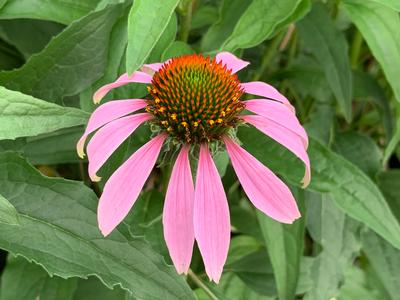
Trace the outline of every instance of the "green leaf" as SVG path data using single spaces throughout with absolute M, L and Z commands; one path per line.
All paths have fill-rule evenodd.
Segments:
M 373 232 L 369 231 L 362 235 L 363 250 L 365 253 L 373 269 L 377 274 L 381 280 L 380 280 L 391 297 L 391 299 L 398 299 L 398 288 L 400 285 L 400 255 L 399 251 Z
M 328 12 L 325 6 L 317 4 L 313 8 L 309 14 L 302 20 L 298 24 L 299 32 L 307 47 L 315 57 L 325 72 L 325 76 L 347 121 L 351 120 L 352 83 L 352 76 L 348 54 L 348 46 L 344 34 L 337 29 Z
M 186 43 L 181 41 L 176 41 L 172 43 L 165 49 L 165 50 L 162 55 L 162 61 L 165 61 L 171 58 L 187 54 L 193 54 L 194 50 Z
M 282 28 L 286 22 L 287 25 L 293 20 L 289 17 L 295 13 L 297 8 L 302 2 L 302 0 L 283 0 L 279 1 L 275 0 L 253 0 L 250 5 L 240 18 L 233 31 L 222 47 L 223 50 L 233 51 L 240 48 L 249 48 L 257 45 L 271 36 L 277 27 Z
M 98 278 L 93 277 L 89 277 L 87 280 L 79 279 L 77 287 L 74 296 L 73 300 L 135 300 L 134 296 L 129 296 L 128 292 L 124 290 L 117 286 L 112 290 L 103 285 Z
M 218 12 L 215 6 L 211 5 L 203 5 L 194 11 L 191 26 L 191 30 L 194 30 L 202 28 L 206 26 L 208 26 L 214 23 L 218 20 L 219 16 Z
M 305 219 L 304 217 L 297 220 L 292 224 L 283 224 L 274 220 L 259 211 L 257 215 L 268 252 L 269 257 L 273 268 L 279 299 L 284 300 L 289 300 L 294 299 L 300 271 L 300 260 L 303 254 L 304 242 L 304 235 Z M 302 208 L 303 204 L 302 193 L 298 192 L 296 198 L 301 211 L 304 212 Z
M 0 157 L 0 185 L 4 196 L 12 201 L 19 214 L 21 226 L 0 225 L 0 248 L 21 255 L 42 265 L 49 274 L 59 276 L 64 278 L 77 277 L 97 276 L 110 288 L 116 285 L 128 290 L 136 297 L 140 299 L 194 299 L 192 292 L 182 278 L 178 276 L 173 268 L 166 265 L 161 256 L 156 253 L 141 238 L 134 238 L 127 234 L 126 227 L 122 225 L 107 238 L 102 237 L 98 229 L 96 214 L 97 198 L 93 192 L 81 183 L 55 178 L 44 177 L 35 169 L 18 156 L 12 153 L 2 153 Z M 42 242 L 45 235 L 46 243 Z
M 396 98 L 400 103 L 400 83 L 398 79 L 400 78 L 400 69 L 395 62 L 400 61 L 400 31 L 397 29 L 400 28 L 400 20 L 398 12 L 394 11 L 387 7 L 368 0 L 343 0 L 342 6 L 360 31 L 365 39 L 374 56 L 380 64 L 394 92 Z
M 1 125 L 0 132 L 0 139 L 13 139 L 25 136 L 32 136 L 78 125 L 87 123 L 88 114 L 78 109 L 74 108 L 64 107 L 28 96 L 21 93 L 9 90 L 0 86 L 0 121 Z
M 77 286 L 77 278 L 71 278 L 66 280 L 56 276 L 51 278 L 41 267 L 33 263 L 30 263 L 21 257 L 17 257 L 17 258 L 10 256 L 7 262 L 7 265 L 2 276 L 0 294 L 0 300 L 24 300 L 29 299 L 52 300 L 72 300 Z
M 99 1 L 100 0 L 87 0 L 83 1 L 77 0 L 50 0 L 52 1 L 44 0 L 8 0 L 0 10 L 0 19 L 20 19 L 18 18 L 49 20 L 64 24 L 68 24 L 84 16 L 94 9 Z
M 0 223 L 2 223 L 12 225 L 19 225 L 19 218 L 16 210 L 12 204 L 5 198 L 0 194 Z
M 316 258 L 313 263 L 311 269 L 312 288 L 306 294 L 304 300 L 311 300 L 330 299 L 337 295 L 340 285 L 343 281 L 345 272 L 349 266 L 351 266 L 361 246 L 356 233 L 358 229 L 359 225 L 348 217 L 334 205 L 333 201 L 329 195 L 309 194 L 306 200 L 307 210 L 307 227 L 312 238 L 322 246 L 323 250 Z
M 308 151 L 311 162 L 311 173 L 312 177 L 310 185 L 308 189 L 319 192 L 332 194 L 333 199 L 338 206 L 350 216 L 355 219 L 364 223 L 391 243 L 396 247 L 400 249 L 400 225 L 394 216 L 382 194 L 374 183 L 357 167 L 342 157 L 334 153 L 311 137 Z M 295 184 L 299 185 L 304 171 L 304 167 L 295 156 L 291 154 L 281 146 L 253 128 L 239 127 L 238 136 L 246 149 L 267 166 Z
M 384 165 L 386 165 L 387 161 L 391 158 L 390 157 L 394 152 L 396 148 L 400 141 L 400 104 L 398 109 L 399 111 L 397 119 L 394 133 L 392 137 L 389 141 L 389 142 L 384 151 L 383 164 Z
M 201 42 L 201 48 L 203 52 L 207 52 L 219 49 L 227 38 L 231 35 L 234 27 L 243 13 L 247 8 L 250 5 L 251 1 L 235 0 L 223 0 L 221 6 L 219 10 L 219 18 L 217 22 L 212 25 L 204 35 Z
M 382 155 L 381 151 L 373 139 L 366 135 L 353 131 L 348 132 L 336 135 L 335 140 L 333 147 L 334 150 L 353 163 L 357 166 L 371 178 L 374 179 L 381 167 L 381 163 Z
M 147 60 L 150 63 L 158 62 L 160 61 L 164 61 L 163 57 L 163 53 L 172 45 L 175 39 L 177 32 L 177 26 L 178 26 L 177 22 L 177 18 L 175 13 L 173 13 L 171 18 L 166 28 L 150 54 Z
M 130 74 L 137 70 L 145 61 L 160 38 L 167 26 L 176 6 L 177 6 L 180 0 L 156 0 L 152 1 L 136 0 L 133 4 L 129 14 L 128 23 L 128 43 L 126 65 L 127 72 Z
M 52 102 L 61 103 L 63 97 L 75 95 L 79 93 L 102 75 L 105 68 L 105 61 L 107 57 L 108 43 L 111 28 L 122 11 L 123 5 L 114 5 L 105 10 L 93 13 L 72 24 L 50 42 L 44 50 L 37 54 L 32 56 L 24 66 L 19 69 L 0 73 L 0 84 L 12 90 L 17 90 L 29 95 Z

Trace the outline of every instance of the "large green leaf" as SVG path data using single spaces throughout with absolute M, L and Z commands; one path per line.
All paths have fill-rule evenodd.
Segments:
M 297 8 L 303 0 L 254 0 L 243 14 L 236 25 L 232 33 L 222 46 L 222 48 L 229 51 L 233 51 L 240 48 L 249 48 L 257 45 L 272 35 L 277 27 L 282 27 L 285 23 L 288 24 L 293 21 L 290 16 L 295 13 Z
M 300 271 L 300 260 L 303 255 L 305 218 L 301 218 L 294 223 L 289 225 L 280 223 L 266 216 L 265 214 L 258 212 L 258 218 L 268 252 L 269 257 L 274 270 L 274 274 L 278 293 L 279 299 L 284 300 L 290 300 L 294 298 Z M 299 191 L 296 198 L 301 211 L 304 212 L 302 208 L 304 199 L 302 199 L 303 194 Z
M 155 253 L 142 239 L 131 237 L 124 226 L 114 231 L 107 239 L 102 237 L 97 227 L 96 212 L 97 198 L 93 192 L 81 183 L 55 178 L 44 177 L 40 173 L 18 156 L 12 153 L 2 153 L 0 157 L 0 179 L 1 193 L 12 202 L 19 214 L 21 226 L 0 225 L 0 248 L 23 256 L 40 264 L 51 274 L 65 278 L 72 277 L 85 277 L 93 275 L 98 277 L 110 288 L 116 285 L 128 290 L 136 297 L 140 299 L 194 299 L 191 291 L 182 278 L 178 276 L 173 268 L 166 265 L 161 256 Z
M 177 6 L 180 0 L 156 0 L 152 1 L 136 0 L 133 4 L 129 14 L 128 25 L 128 45 L 126 57 L 126 67 L 128 72 L 131 73 L 137 70 L 145 61 L 160 38 L 167 26 L 176 6 Z
M 77 286 L 78 278 L 71 278 L 66 280 L 56 276 L 52 278 L 39 266 L 33 263 L 30 263 L 21 257 L 17 258 L 10 256 L 7 262 L 7 265 L 2 276 L 0 294 L 0 300 L 25 300 L 29 299 L 52 300 L 72 300 Z
M 400 102 L 400 73 L 400 69 L 397 62 L 400 62 L 400 31 L 397 29 L 400 28 L 400 20 L 398 12 L 376 2 L 368 0 L 344 0 L 342 3 L 343 7 L 351 19 L 359 29 L 365 39 L 373 54 L 380 64 L 394 92 L 396 99 Z
M 13 139 L 25 136 L 32 136 L 82 124 L 86 123 L 88 116 L 85 112 L 75 108 L 63 107 L 58 105 L 34 98 L 28 95 L 13 91 L 0 86 L 0 121 L 1 125 L 0 130 L 0 139 Z
M 332 193 L 333 199 L 337 205 L 351 217 L 364 223 L 398 248 L 400 248 L 400 226 L 378 188 L 359 168 L 342 157 L 336 154 L 315 140 L 311 138 L 308 151 L 311 162 L 311 171 L 312 177 L 309 189 L 320 192 L 327 193 Z M 243 142 L 243 146 L 266 165 L 292 182 L 299 185 L 304 169 L 298 160 L 281 146 L 253 128 L 241 127 L 238 133 L 239 139 Z
M 99 0 L 87 0 L 83 1 L 79 0 L 8 0 L 0 10 L 0 19 L 8 19 L 27 18 L 34 19 L 49 20 L 64 24 L 68 24 L 75 20 L 84 16 L 96 7 Z
M 306 199 L 307 209 L 307 227 L 311 236 L 315 242 L 322 246 L 323 250 L 319 254 L 313 262 L 311 269 L 312 288 L 306 294 L 304 300 L 327 300 L 337 295 L 340 286 L 343 281 L 345 272 L 348 267 L 352 265 L 361 245 L 356 234 L 359 225 L 348 217 L 340 210 L 335 206 L 330 196 L 326 195 L 314 194 L 309 193 Z
M 107 56 L 109 35 L 112 27 L 122 11 L 124 5 L 113 5 L 102 11 L 93 13 L 72 24 L 50 42 L 44 50 L 37 54 L 32 56 L 24 66 L 19 69 L 0 73 L 0 84 L 12 90 L 17 90 L 30 95 L 53 102 L 61 103 L 62 97 L 67 96 L 76 95 L 88 86 L 102 75 L 105 68 L 105 63 Z
M 347 121 L 350 121 L 351 117 L 352 83 L 352 76 L 348 54 L 348 46 L 344 34 L 337 29 L 325 6 L 317 4 L 313 6 L 312 11 L 302 20 L 298 24 L 298 28 L 301 36 L 304 41 L 306 46 L 316 58 L 323 69 L 327 80 Z

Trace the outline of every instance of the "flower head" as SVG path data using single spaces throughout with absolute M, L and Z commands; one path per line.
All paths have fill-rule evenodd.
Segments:
M 263 82 L 240 83 L 235 73 L 249 64 L 228 52 L 218 53 L 214 59 L 200 55 L 191 55 L 174 58 L 164 63 L 149 64 L 130 76 L 124 74 L 115 81 L 100 88 L 93 96 L 96 104 L 112 89 L 130 83 L 137 82 L 147 84 L 149 96 L 145 99 L 114 100 L 102 105 L 93 112 L 86 129 L 76 147 L 80 156 L 84 156 L 84 146 L 87 136 L 96 131 L 87 146 L 89 165 L 89 175 L 93 181 L 101 180 L 96 173 L 118 146 L 142 124 L 148 122 L 157 125 L 158 134 L 138 150 L 119 167 L 106 183 L 98 207 L 98 221 L 101 232 L 106 236 L 123 220 L 137 199 L 156 162 L 165 141 L 171 139 L 181 146 L 173 167 L 165 199 L 163 217 L 164 235 L 169 252 L 178 273 L 187 273 L 191 260 L 193 245 L 196 240 L 204 261 L 206 272 L 212 281 L 218 282 L 226 260 L 230 241 L 230 221 L 228 203 L 221 180 L 209 149 L 209 144 L 218 141 L 224 144 L 243 189 L 254 206 L 275 220 L 290 224 L 300 216 L 296 203 L 288 187 L 274 174 L 230 137 L 230 132 L 241 123 L 248 123 L 284 146 L 304 162 L 305 170 L 303 185 L 307 186 L 310 180 L 310 165 L 307 153 L 308 139 L 307 134 L 295 116 L 294 109 L 287 99 L 274 88 Z M 199 150 L 195 185 L 190 165 L 190 151 L 194 148 Z M 261 98 L 244 101 L 240 99 L 243 93 L 255 95 Z M 245 109 L 253 114 L 245 114 Z

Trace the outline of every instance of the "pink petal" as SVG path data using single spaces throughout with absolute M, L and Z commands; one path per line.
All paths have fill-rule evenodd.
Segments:
M 117 100 L 108 102 L 98 107 L 92 114 L 89 120 L 86 128 L 84 133 L 81 137 L 77 144 L 77 150 L 78 154 L 82 159 L 84 156 L 84 146 L 86 139 L 88 135 L 109 122 L 116 119 L 146 107 L 146 102 L 141 99 L 131 99 L 127 100 Z
M 225 136 L 224 142 L 236 173 L 243 188 L 250 200 L 254 205 L 258 209 L 272 218 L 280 222 L 287 223 L 291 223 L 301 216 L 294 198 L 288 187 L 270 170 L 261 163 L 249 153 L 242 148 L 229 138 Z
M 230 240 L 230 221 L 228 204 L 222 183 L 207 146 L 203 144 L 200 149 L 195 190 L 194 219 L 194 227 L 195 235 L 205 266 L 206 272 L 210 279 L 218 283 L 222 273 L 227 256 Z
M 146 73 L 152 76 L 153 76 L 155 72 L 156 72 L 162 67 L 164 63 L 153 63 L 151 64 L 144 64 L 141 69 L 141 71 Z
M 183 146 L 174 165 L 169 183 L 164 206 L 163 219 L 164 237 L 172 260 L 178 273 L 183 273 L 187 274 L 190 264 L 194 242 L 193 214 L 194 194 L 194 189 L 188 154 L 190 146 Z
M 146 73 L 140 71 L 136 71 L 130 76 L 126 73 L 122 75 L 115 81 L 111 83 L 105 85 L 98 89 L 94 94 L 93 99 L 94 103 L 99 103 L 104 96 L 111 90 L 118 87 L 131 83 L 151 83 L 152 77 L 152 76 Z
M 125 217 L 137 199 L 143 187 L 155 164 L 163 143 L 166 139 L 166 135 L 161 134 L 151 140 L 140 148 L 120 167 L 114 172 L 105 185 L 102 196 L 99 201 L 98 210 L 98 221 L 100 230 L 104 236 L 107 236 Z
M 96 173 L 105 162 L 117 148 L 121 145 L 123 141 L 131 135 L 142 123 L 151 119 L 153 115 L 146 113 L 141 113 L 120 118 L 109 123 L 96 132 L 90 141 L 87 147 L 89 165 L 88 167 L 89 175 L 92 181 L 100 181 L 101 178 L 96 175 Z
M 232 70 L 232 73 L 235 73 L 246 67 L 246 66 L 250 64 L 249 62 L 240 59 L 231 53 L 229 52 L 222 52 L 217 54 L 215 58 L 217 63 L 222 62 L 225 66 L 226 64 L 227 68 Z
M 294 113 L 288 107 L 284 105 L 279 102 L 262 99 L 255 99 L 251 100 L 245 101 L 244 102 L 246 109 L 257 114 L 265 117 L 292 131 L 301 137 L 306 149 L 308 146 L 308 136 L 306 132 L 299 122 Z
M 294 112 L 295 110 L 293 106 L 292 106 L 287 98 L 281 94 L 272 86 L 266 83 L 258 81 L 254 81 L 256 82 L 241 83 L 241 87 L 243 88 L 246 93 L 250 94 L 264 97 L 268 98 L 272 100 L 278 101 L 284 104 L 289 107 L 290 110 Z
M 284 146 L 304 162 L 305 166 L 305 174 L 303 178 L 303 187 L 306 187 L 309 183 L 311 178 L 310 169 L 310 164 L 308 156 L 301 139 L 297 134 L 283 126 L 262 116 L 252 115 L 248 115 L 246 116 L 242 116 L 242 119 L 256 127 L 256 128 L 276 141 Z

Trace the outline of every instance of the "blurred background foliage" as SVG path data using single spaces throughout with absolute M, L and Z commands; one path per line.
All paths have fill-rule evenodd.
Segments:
M 233 300 L 305 299 L 310 300 L 399 299 L 400 273 L 400 146 L 400 0 L 151 0 L 0 0 L 0 242 L 2 266 L 0 300 L 166 299 Z M 271 83 L 291 100 L 311 139 L 309 149 L 312 168 L 312 182 L 306 190 L 298 188 L 303 171 L 301 162 L 282 147 L 251 128 L 241 126 L 237 136 L 248 150 L 291 185 L 303 216 L 292 225 L 282 225 L 255 211 L 241 189 L 224 152 L 215 157 L 230 203 L 233 239 L 220 285 L 209 284 L 200 257 L 196 249 L 190 272 L 187 277 L 178 276 L 171 266 L 162 233 L 161 216 L 166 175 L 163 169 L 156 169 L 130 215 L 109 238 L 103 240 L 97 228 L 96 205 L 104 183 L 94 184 L 88 180 L 85 161 L 79 160 L 74 146 L 95 106 L 91 100 L 93 92 L 102 85 L 115 80 L 120 73 L 136 71 L 144 62 L 156 62 L 184 54 L 201 53 L 212 56 L 221 50 L 231 51 L 252 64 L 238 75 L 242 81 L 260 80 Z M 148 139 L 151 130 L 144 125 L 122 145 L 100 172 L 105 179 L 136 149 Z M 105 100 L 142 97 L 147 93 L 143 86 L 132 85 L 114 90 Z

